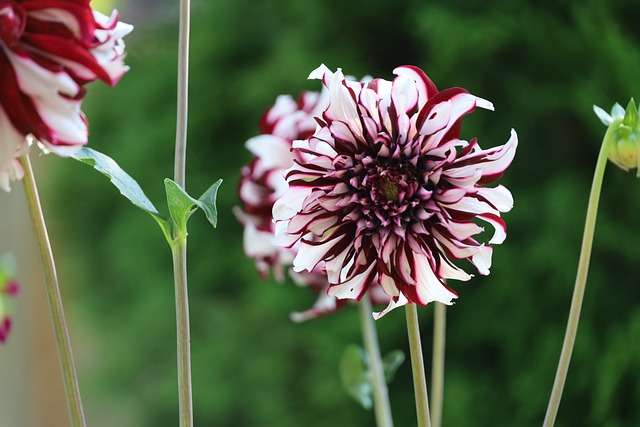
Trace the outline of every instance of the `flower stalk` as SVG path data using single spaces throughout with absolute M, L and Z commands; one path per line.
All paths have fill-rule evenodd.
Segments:
M 372 306 L 369 294 L 365 294 L 360 303 L 360 312 L 363 334 L 363 339 L 368 358 L 369 366 L 372 378 L 374 409 L 376 420 L 377 427 L 393 427 L 393 423 L 388 392 L 376 329 L 374 320 L 372 316 Z
M 24 170 L 23 184 L 29 211 L 36 235 L 43 266 L 43 270 L 46 294 L 52 318 L 54 331 L 63 378 L 70 420 L 73 427 L 82 427 L 86 426 L 77 376 L 73 358 L 70 340 L 65 318 L 61 294 L 52 250 L 34 176 L 29 157 L 26 155 L 18 158 Z
M 612 136 L 614 127 L 609 127 L 605 135 L 598 157 L 593 178 L 588 205 L 581 249 L 574 289 L 565 336 L 554 382 L 544 422 L 542 427 L 550 427 L 554 425 L 567 375 L 571 356 L 576 337 L 582 303 L 586 285 L 593 239 L 597 215 L 598 204 L 608 156 L 608 143 Z
M 174 276 L 176 307 L 177 353 L 179 399 L 179 418 L 181 427 L 189 426 L 193 425 L 192 385 L 191 378 L 190 345 L 189 305 L 188 298 L 187 276 L 186 265 L 186 234 L 176 238 L 171 246 L 173 259 Z
M 178 383 L 179 401 L 179 427 L 193 426 L 193 413 L 190 350 L 190 336 L 187 276 L 187 249 L 186 230 L 175 228 L 174 241 L 171 246 L 173 259 L 176 306 L 177 344 Z M 180 187 L 185 188 L 186 153 L 188 112 L 188 79 L 189 57 L 190 9 L 190 0 L 180 0 L 179 44 L 178 53 L 177 110 L 174 180 Z
M 434 323 L 433 336 L 431 394 L 431 421 L 432 427 L 440 427 L 442 423 L 444 390 L 444 376 L 445 354 L 446 328 L 446 305 L 434 302 Z
M 418 423 L 418 427 L 431 427 L 424 365 L 418 317 L 416 304 L 408 304 L 406 307 L 406 317 L 412 369 Z

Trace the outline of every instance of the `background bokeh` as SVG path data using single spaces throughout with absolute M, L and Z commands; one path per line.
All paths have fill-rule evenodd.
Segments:
M 506 142 L 513 126 L 521 140 L 514 163 L 501 181 L 513 192 L 516 207 L 506 215 L 508 239 L 495 250 L 491 276 L 453 285 L 461 297 L 448 311 L 448 323 L 444 425 L 462 427 L 541 425 L 559 356 L 572 290 L 591 178 L 604 128 L 591 110 L 594 103 L 608 110 L 616 102 L 626 105 L 630 96 L 640 97 L 640 3 L 634 0 L 536 1 L 521 0 L 449 1 L 281 0 L 260 3 L 248 0 L 197 1 L 193 2 L 187 190 L 197 196 L 219 177 L 225 179 L 219 193 L 219 227 L 215 232 L 199 213 L 190 219 L 189 257 L 195 421 L 198 426 L 253 427 L 374 426 L 374 415 L 351 401 L 339 384 L 337 364 L 344 347 L 361 341 L 356 308 L 302 324 L 290 323 L 289 312 L 308 307 L 316 298 L 307 290 L 262 280 L 242 250 L 241 228 L 232 214 L 241 168 L 251 158 L 243 143 L 257 132 L 258 118 L 279 94 L 319 89 L 318 82 L 305 79 L 321 62 L 355 76 L 370 75 L 390 79 L 395 66 L 412 63 L 424 69 L 440 89 L 458 85 L 494 103 L 496 112 L 477 111 L 464 121 L 463 138 L 478 137 L 483 149 Z M 175 322 L 170 252 L 154 220 L 125 201 L 101 175 L 72 160 L 46 158 L 45 172 L 39 174 L 67 303 L 73 315 L 74 345 L 78 354 L 80 379 L 89 423 L 94 426 L 176 426 Z M 640 425 L 640 263 L 640 181 L 610 164 L 605 179 L 582 318 L 557 427 L 619 427 Z M 138 180 L 156 205 L 163 205 L 163 179 L 173 174 L 177 40 L 177 3 L 134 0 L 118 5 L 122 19 L 137 26 L 127 40 L 129 72 L 114 89 L 94 84 L 84 105 L 91 129 L 90 146 L 113 157 Z M 397 427 L 416 425 L 409 363 L 403 364 L 389 390 Z M 383 354 L 397 348 L 408 352 L 403 310 L 396 310 L 377 322 Z M 430 360 L 432 308 L 420 309 L 427 366 Z

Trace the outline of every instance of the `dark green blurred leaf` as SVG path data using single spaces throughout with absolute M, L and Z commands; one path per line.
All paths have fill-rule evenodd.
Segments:
M 401 366 L 405 359 L 405 354 L 400 350 L 394 350 L 384 356 L 382 361 L 385 377 L 386 382 L 389 383 L 392 381 L 398 368 Z
M 344 351 L 340 360 L 339 368 L 341 381 L 343 386 L 349 395 L 353 398 L 364 408 L 368 410 L 372 408 L 373 404 L 372 397 L 372 389 L 368 367 L 366 360 L 366 355 L 363 349 L 356 345 L 349 345 Z

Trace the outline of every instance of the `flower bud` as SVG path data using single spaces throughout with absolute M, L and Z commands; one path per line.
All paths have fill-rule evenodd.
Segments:
M 640 127 L 638 121 L 638 112 L 633 97 L 629 102 L 625 110 L 619 104 L 615 104 L 610 115 L 600 108 L 594 105 L 594 110 L 603 123 L 608 126 L 607 132 L 605 135 L 605 141 L 609 160 L 625 171 L 638 167 L 637 176 L 640 177 Z

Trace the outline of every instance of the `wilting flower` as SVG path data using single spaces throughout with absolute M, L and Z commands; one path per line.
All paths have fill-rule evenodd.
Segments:
M 483 151 L 474 139 L 469 142 L 458 138 L 462 116 L 478 107 L 493 109 L 492 104 L 457 87 L 439 92 L 431 81 L 420 69 L 410 66 L 399 67 L 393 72 L 398 76 L 392 81 L 378 79 L 365 83 L 345 79 L 341 71 L 333 73 L 323 65 L 310 74 L 310 78 L 322 79 L 329 92 L 329 106 L 316 121 L 320 124 L 312 137 L 293 142 L 296 164 L 287 171 L 288 191 L 273 205 L 277 242 L 286 247 L 299 246 L 293 265 L 295 271 L 310 271 L 323 262 L 330 282 L 329 295 L 342 299 L 359 299 L 373 286 L 379 283 L 392 301 L 379 316 L 396 307 L 411 302 L 424 305 L 432 301 L 450 304 L 457 294 L 443 283 L 445 279 L 468 280 L 472 276 L 455 264 L 455 260 L 468 259 L 482 275 L 488 274 L 491 263 L 492 247 L 473 238 L 485 231 L 477 222 L 487 224 L 495 230 L 488 244 L 501 244 L 506 236 L 506 226 L 499 214 L 511 209 L 514 200 L 505 186 L 485 187 L 499 178 L 514 157 L 518 139 L 514 130 L 506 145 Z
M 305 311 L 292 313 L 291 318 L 298 322 L 318 317 L 335 311 L 342 307 L 346 302 L 327 295 L 328 281 L 322 264 L 308 272 L 292 272 L 291 268 L 298 246 L 286 248 L 273 244 L 275 228 L 272 216 L 273 203 L 283 195 L 288 186 L 284 177 L 285 171 L 293 165 L 295 160 L 302 161 L 303 154 L 291 151 L 293 140 L 311 137 L 316 128 L 315 116 L 319 116 L 328 106 L 328 91 L 319 92 L 303 92 L 297 100 L 287 95 L 282 95 L 277 98 L 275 105 L 264 114 L 260 122 L 261 134 L 248 140 L 246 146 L 254 156 L 250 164 L 242 169 L 242 178 L 239 185 L 239 194 L 243 208 L 235 207 L 234 212 L 244 227 L 243 242 L 245 253 L 255 260 L 258 269 L 263 277 L 267 277 L 271 270 L 279 281 L 284 280 L 286 270 L 298 286 L 310 288 L 319 295 L 313 307 Z M 373 303 L 387 304 L 389 298 L 381 292 L 374 294 Z
M 13 259 L 5 254 L 0 260 L 0 343 L 6 342 L 12 326 L 12 319 L 8 313 L 6 306 L 7 297 L 15 296 L 19 291 L 19 286 L 13 277 Z
M 99 79 L 111 85 L 115 84 L 128 69 L 123 63 L 124 45 L 122 38 L 132 30 L 132 26 L 118 21 L 117 11 L 109 17 L 91 9 L 89 0 L 64 0 L 52 1 L 30 0 L 0 0 L 0 185 L 4 190 L 9 191 L 9 181 L 22 178 L 22 170 L 15 158 L 25 153 L 30 138 L 35 138 L 45 149 L 59 155 L 69 155 L 87 142 L 87 121 L 81 110 L 81 103 L 86 91 L 84 84 Z
M 637 176 L 640 177 L 640 123 L 638 119 L 638 112 L 633 97 L 628 104 L 626 110 L 616 102 L 609 116 L 602 108 L 594 105 L 594 110 L 596 114 L 608 128 L 605 138 L 605 142 L 609 160 L 625 171 L 629 171 L 629 169 L 637 168 Z

